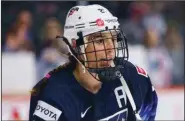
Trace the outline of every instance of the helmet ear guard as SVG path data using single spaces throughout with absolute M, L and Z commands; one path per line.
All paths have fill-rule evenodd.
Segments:
M 80 46 L 84 44 L 83 37 L 83 35 L 81 31 L 79 31 L 78 33 L 77 31 L 77 35 L 79 38 L 75 41 L 77 41 L 76 45 L 77 43 L 77 46 Z

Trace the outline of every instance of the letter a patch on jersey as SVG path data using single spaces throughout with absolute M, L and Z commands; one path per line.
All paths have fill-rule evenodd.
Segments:
M 49 120 L 53 120 L 51 121 L 58 120 L 62 112 L 63 111 L 61 111 L 58 109 L 42 101 L 38 101 L 38 103 L 36 107 L 35 111 L 33 115 L 35 115 L 43 119 L 48 121 Z
M 146 71 L 142 68 L 138 66 L 135 66 L 138 73 L 139 74 L 143 76 L 148 77 L 148 75 Z

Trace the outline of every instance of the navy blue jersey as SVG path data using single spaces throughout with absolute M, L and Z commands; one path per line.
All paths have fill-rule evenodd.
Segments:
M 98 93 L 94 94 L 88 91 L 79 84 L 73 75 L 72 70 L 64 67 L 51 75 L 47 75 L 49 79 L 45 83 L 44 80 L 40 81 L 35 87 L 40 87 L 39 93 L 31 96 L 29 120 L 49 120 L 72 121 L 95 121 L 102 120 L 111 121 L 136 120 L 136 119 L 129 101 L 125 93 L 121 83 L 119 79 L 114 80 L 109 82 L 103 83 L 101 88 Z M 157 104 L 157 95 L 145 70 L 137 66 L 136 66 L 129 62 L 127 62 L 125 66 L 121 71 L 127 83 L 132 95 L 136 105 L 137 110 L 141 116 L 142 120 L 154 120 L 156 114 Z M 44 89 L 43 87 L 44 82 Z

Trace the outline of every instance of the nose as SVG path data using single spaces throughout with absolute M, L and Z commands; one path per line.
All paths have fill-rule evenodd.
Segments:
M 105 44 L 106 54 L 110 56 L 112 56 L 114 52 L 114 44 L 112 40 L 113 39 L 111 39 L 107 40 L 107 42 Z
M 112 40 L 113 39 L 108 39 L 105 44 L 105 49 L 108 50 L 112 50 L 114 48 L 114 44 Z

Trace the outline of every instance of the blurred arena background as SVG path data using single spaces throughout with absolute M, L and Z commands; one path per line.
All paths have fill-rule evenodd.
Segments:
M 184 60 L 185 22 L 185 2 L 177 2 L 173 1 L 165 2 L 146 2 L 106 1 L 101 2 L 89 1 L 72 1 L 68 2 L 62 1 L 48 2 L 31 1 L 33 2 L 11 1 L 3 1 L 1 4 L 1 33 L 2 55 L 2 120 L 28 120 L 29 100 L 29 91 L 35 83 L 39 81 L 46 73 L 59 65 L 64 63 L 68 60 L 66 55 L 57 49 L 56 35 L 62 35 L 66 14 L 71 7 L 76 5 L 95 4 L 100 4 L 108 8 L 114 15 L 118 17 L 122 28 L 128 39 L 130 58 L 128 60 L 146 69 L 151 78 L 153 84 L 156 89 L 159 96 L 159 103 L 156 120 L 184 120 Z

